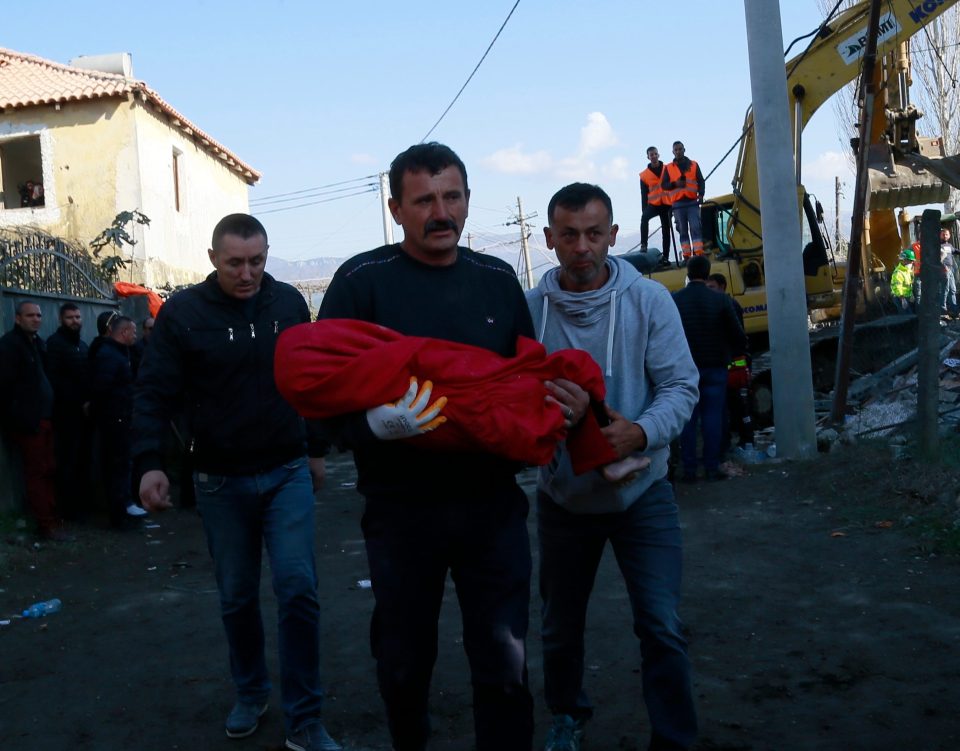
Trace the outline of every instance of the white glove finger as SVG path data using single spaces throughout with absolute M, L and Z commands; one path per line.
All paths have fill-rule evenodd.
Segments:
M 447 402 L 447 397 L 440 397 L 431 405 L 425 410 L 415 416 L 416 423 L 418 426 L 422 426 L 435 418 L 445 406 Z
M 415 399 L 417 395 L 418 387 L 418 383 L 416 377 L 410 377 L 410 384 L 407 391 L 401 399 L 396 404 L 401 407 L 408 408 Z
M 432 391 L 433 385 L 430 380 L 425 380 L 420 390 L 412 404 L 410 404 L 410 409 L 412 413 L 416 414 L 429 403 L 429 399 Z M 416 384 L 415 379 L 413 384 Z

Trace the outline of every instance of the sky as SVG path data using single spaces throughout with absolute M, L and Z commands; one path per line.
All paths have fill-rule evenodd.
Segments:
M 325 256 L 346 257 L 384 243 L 380 196 L 369 187 L 397 154 L 425 137 L 467 79 L 510 12 L 516 0 L 367 2 L 169 0 L 159 3 L 45 1 L 19 4 L 0 26 L 0 46 L 65 63 L 77 55 L 131 52 L 135 74 L 178 110 L 264 175 L 249 195 L 269 233 L 272 254 L 292 261 Z M 669 161 L 670 145 L 679 138 L 707 175 L 737 139 L 751 98 L 743 4 L 740 0 L 665 2 L 641 0 L 521 0 L 475 76 L 429 138 L 453 147 L 466 164 L 472 194 L 465 234 L 476 248 L 490 247 L 520 230 L 507 224 L 516 218 L 518 196 L 530 220 L 535 267 L 551 261 L 542 236 L 548 199 L 559 187 L 576 180 L 598 183 L 611 195 L 621 237 L 640 230 L 640 172 L 646 165 L 645 148 L 654 144 Z M 832 224 L 835 175 L 852 197 L 854 179 L 830 104 L 821 108 L 805 130 L 802 165 L 806 188 L 821 200 Z M 780 2 L 784 44 L 815 29 L 822 17 L 815 0 Z M 729 193 L 736 154 L 735 150 L 707 181 L 707 196 Z M 271 197 L 335 185 L 313 199 L 270 203 Z

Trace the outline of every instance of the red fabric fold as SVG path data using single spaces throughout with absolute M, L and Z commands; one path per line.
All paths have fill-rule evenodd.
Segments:
M 288 328 L 279 336 L 275 356 L 275 381 L 280 392 L 306 419 L 325 419 L 366 409 L 399 399 L 407 390 L 410 376 L 434 382 L 431 403 L 443 395 L 449 400 L 443 411 L 448 421 L 432 432 L 406 440 L 432 450 L 481 451 L 537 466 L 550 462 L 558 441 L 565 439 L 564 418 L 557 406 L 546 403 L 544 381 L 565 378 L 578 384 L 600 403 L 606 394 L 601 369 L 585 351 L 564 349 L 548 356 L 543 346 L 531 339 L 518 337 L 516 356 L 507 359 L 480 347 L 424 337 L 405 336 L 378 324 L 348 319 L 329 319 Z M 591 410 L 574 432 L 579 439 L 573 468 L 579 473 L 616 460 L 616 454 L 601 434 Z

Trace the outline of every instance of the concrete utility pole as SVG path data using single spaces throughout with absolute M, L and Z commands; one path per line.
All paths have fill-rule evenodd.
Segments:
M 387 172 L 379 172 L 380 192 L 383 218 L 384 236 L 384 244 L 389 245 L 394 243 L 393 226 L 393 218 L 390 212 L 388 202 L 390 196 L 388 176 Z
M 532 262 L 529 250 L 528 241 L 530 233 L 525 222 L 537 216 L 537 211 L 527 217 L 523 213 L 521 198 L 517 197 L 518 215 L 517 219 L 506 223 L 508 225 L 519 225 L 521 234 L 521 256 L 524 263 L 525 273 L 521 280 L 521 285 L 526 289 L 533 289 L 533 277 Z
M 937 460 L 939 453 L 938 413 L 939 397 L 939 358 L 940 336 L 939 318 L 940 306 L 939 281 L 941 274 L 939 231 L 941 214 L 936 210 L 928 209 L 923 212 L 921 223 L 921 269 L 920 273 L 921 291 L 918 315 L 917 436 L 921 455 L 927 460 Z
M 809 458 L 816 454 L 815 418 L 805 289 L 801 250 L 802 242 L 792 150 L 793 142 L 782 48 L 782 32 L 779 3 L 766 0 L 744 0 L 762 217 L 761 221 L 771 354 L 776 446 L 778 455 L 790 458 Z

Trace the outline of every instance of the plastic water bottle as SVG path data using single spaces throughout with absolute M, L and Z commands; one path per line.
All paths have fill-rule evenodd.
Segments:
M 33 604 L 22 612 L 23 618 L 38 618 L 61 611 L 62 604 L 61 600 L 57 598 Z

